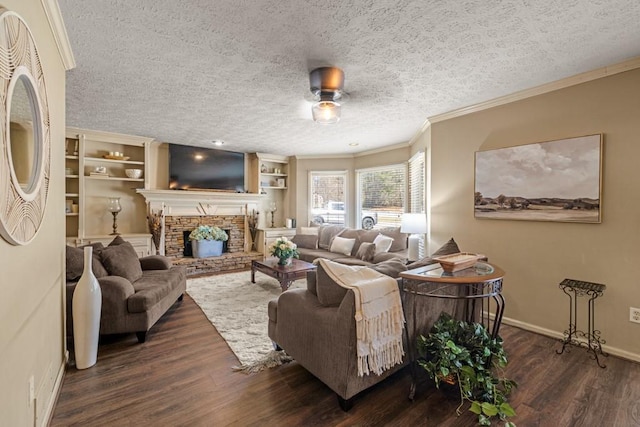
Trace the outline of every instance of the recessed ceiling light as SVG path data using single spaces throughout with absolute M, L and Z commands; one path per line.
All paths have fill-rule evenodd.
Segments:
M 217 139 L 215 140 L 213 140 L 212 143 L 213 144 L 217 146 L 221 146 L 224 145 L 224 141 Z
M 353 143 L 349 143 L 349 147 L 350 146 L 354 147 L 359 145 L 359 143 L 355 142 L 351 142 Z

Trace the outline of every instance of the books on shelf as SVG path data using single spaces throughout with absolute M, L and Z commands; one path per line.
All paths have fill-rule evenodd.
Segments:
M 93 177 L 103 177 L 108 178 L 109 176 L 109 174 L 105 172 L 104 173 L 100 172 L 90 172 L 90 174 L 89 175 Z

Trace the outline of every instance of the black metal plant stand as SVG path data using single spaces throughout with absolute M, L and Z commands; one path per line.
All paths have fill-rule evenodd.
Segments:
M 600 362 L 599 356 L 609 357 L 608 354 L 603 352 L 602 345 L 607 342 L 600 337 L 601 332 L 595 329 L 595 299 L 603 295 L 604 290 L 606 289 L 606 285 L 570 279 L 565 279 L 558 285 L 566 295 L 568 295 L 570 300 L 569 329 L 564 331 L 564 338 L 562 341 L 562 349 L 556 350 L 557 354 L 562 354 L 568 344 L 579 347 L 586 347 L 587 351 L 593 353 L 593 358 L 601 369 L 607 367 Z M 587 333 L 577 330 L 577 299 L 582 296 L 586 296 L 589 298 L 588 303 L 588 320 Z

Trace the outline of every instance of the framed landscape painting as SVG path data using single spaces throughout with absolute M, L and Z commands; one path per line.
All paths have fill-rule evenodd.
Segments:
M 499 149 L 476 152 L 475 165 L 475 181 L 474 214 L 477 218 L 572 222 L 601 223 L 602 135 L 597 134 Z

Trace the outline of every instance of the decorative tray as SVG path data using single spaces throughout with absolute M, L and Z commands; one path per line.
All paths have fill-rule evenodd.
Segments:
M 474 266 L 476 262 L 480 259 L 484 257 L 484 255 L 475 254 L 473 253 L 462 252 L 433 258 L 435 261 L 439 262 L 442 268 L 446 272 L 454 272 L 462 270 Z
M 129 160 L 130 157 L 126 156 L 116 156 L 108 155 L 109 154 L 102 156 L 106 159 L 115 160 L 120 160 L 124 161 Z

